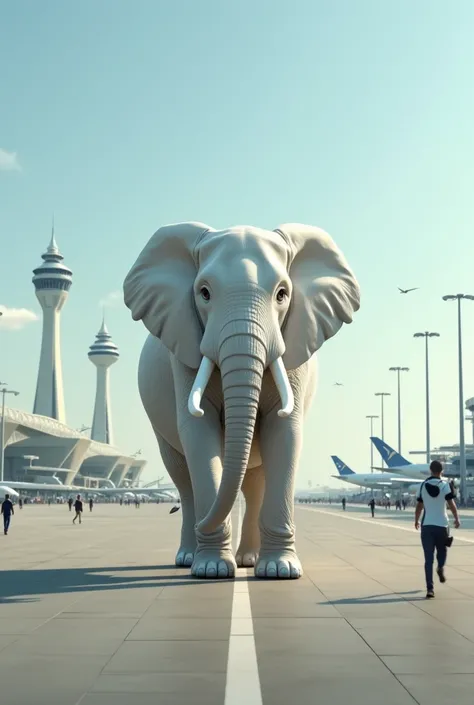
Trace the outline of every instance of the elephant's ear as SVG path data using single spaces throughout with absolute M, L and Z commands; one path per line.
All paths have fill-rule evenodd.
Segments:
M 134 320 L 142 320 L 149 331 L 155 336 L 184 364 L 193 368 L 198 368 L 201 360 L 200 345 L 202 334 L 200 323 L 196 314 L 193 296 L 193 286 L 197 271 L 194 255 L 194 249 L 201 236 L 211 228 L 201 223 L 182 223 L 164 226 L 154 234 L 142 251 L 124 281 L 124 299 L 126 306 L 130 309 Z
M 283 332 L 286 348 L 283 359 L 287 369 L 294 369 L 305 363 L 322 344 L 337 333 L 343 324 L 352 322 L 353 313 L 359 309 L 360 301 L 360 293 L 359 286 L 343 255 L 328 234 L 316 227 L 298 224 L 285 224 L 276 230 L 286 241 L 291 249 L 289 271 L 293 286 L 292 300 Z

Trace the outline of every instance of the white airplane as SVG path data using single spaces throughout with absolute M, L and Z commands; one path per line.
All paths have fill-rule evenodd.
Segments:
M 429 464 L 425 463 L 420 464 L 416 463 L 411 463 L 378 437 L 371 437 L 372 442 L 380 454 L 390 473 L 398 473 L 402 475 L 416 478 L 420 480 L 424 480 L 431 475 Z M 453 469 L 452 465 L 444 465 L 444 473 L 446 477 L 455 477 L 457 473 L 453 473 Z M 375 469 L 388 471 L 380 467 Z
M 413 478 L 409 478 L 391 473 L 363 473 L 365 474 L 356 473 L 345 464 L 336 455 L 331 457 L 338 471 L 338 475 L 331 476 L 348 483 L 371 489 L 378 489 L 393 488 L 397 489 L 406 488 L 412 485 L 418 486 L 422 480 Z

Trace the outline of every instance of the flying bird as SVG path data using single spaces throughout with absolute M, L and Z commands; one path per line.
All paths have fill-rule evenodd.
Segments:
M 333 386 L 344 386 L 343 383 L 336 382 Z
M 399 287 L 398 288 L 400 293 L 402 294 L 406 294 L 419 289 L 419 287 L 416 287 L 407 289 L 403 289 Z

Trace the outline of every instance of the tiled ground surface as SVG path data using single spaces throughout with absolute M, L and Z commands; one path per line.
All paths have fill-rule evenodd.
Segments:
M 9 537 L 0 536 L 0 705 L 184 705 L 224 705 L 228 647 L 233 595 L 233 582 L 197 581 L 172 564 L 181 515 L 169 515 L 169 507 L 153 505 L 132 508 L 98 504 L 80 526 L 72 526 L 67 507 L 26 507 L 14 517 Z M 338 509 L 297 509 L 298 547 L 306 571 L 303 580 L 287 582 L 250 581 L 250 595 L 263 705 L 336 705 L 347 702 L 351 705 L 439 705 L 472 703 L 474 686 L 474 543 L 457 541 L 449 556 L 449 583 L 438 588 L 436 601 L 425 602 L 419 537 L 413 532 L 394 528 L 411 525 L 383 514 L 371 523 L 364 510 L 344 514 Z M 474 539 L 474 532 L 466 531 L 459 535 Z

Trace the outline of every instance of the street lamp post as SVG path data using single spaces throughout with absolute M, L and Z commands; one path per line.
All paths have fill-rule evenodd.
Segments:
M 426 459 L 428 464 L 430 464 L 430 451 L 431 447 L 430 434 L 430 401 L 429 378 L 429 347 L 428 342 L 431 337 L 440 337 L 440 334 L 436 332 L 430 332 L 426 331 L 414 334 L 414 338 L 425 338 L 425 372 L 426 394 Z
M 370 420 L 370 439 L 374 436 L 373 426 L 374 420 L 379 418 L 379 416 L 375 415 L 367 415 L 366 418 Z M 370 440 L 370 461 L 371 473 L 375 472 L 374 471 L 373 454 L 373 445 L 372 440 Z
M 379 392 L 374 394 L 376 395 L 374 396 L 380 397 L 381 401 L 381 438 L 383 442 L 384 440 L 384 397 L 389 396 L 391 396 L 391 394 L 386 392 Z M 384 463 L 382 460 L 382 467 Z
M 401 388 L 400 373 L 409 371 L 409 367 L 390 367 L 389 371 L 397 371 L 398 403 L 398 453 L 401 454 L 401 445 L 402 447 L 401 438 Z
M 9 389 L 4 386 L 0 390 L 0 394 L 2 394 L 2 414 L 0 428 L 0 481 L 3 482 L 4 480 L 4 457 L 5 435 L 5 398 L 7 394 L 12 394 L 16 396 L 20 393 Z M 3 385 L 6 383 L 2 383 Z
M 455 295 L 446 295 L 442 297 L 444 301 L 450 301 L 457 300 L 458 306 L 458 365 L 459 387 L 459 435 L 460 457 L 460 486 L 461 500 L 463 504 L 467 501 L 467 479 L 466 458 L 465 447 L 464 424 L 464 407 L 462 350 L 462 333 L 461 300 L 474 300 L 474 296 L 466 294 L 457 294 Z

